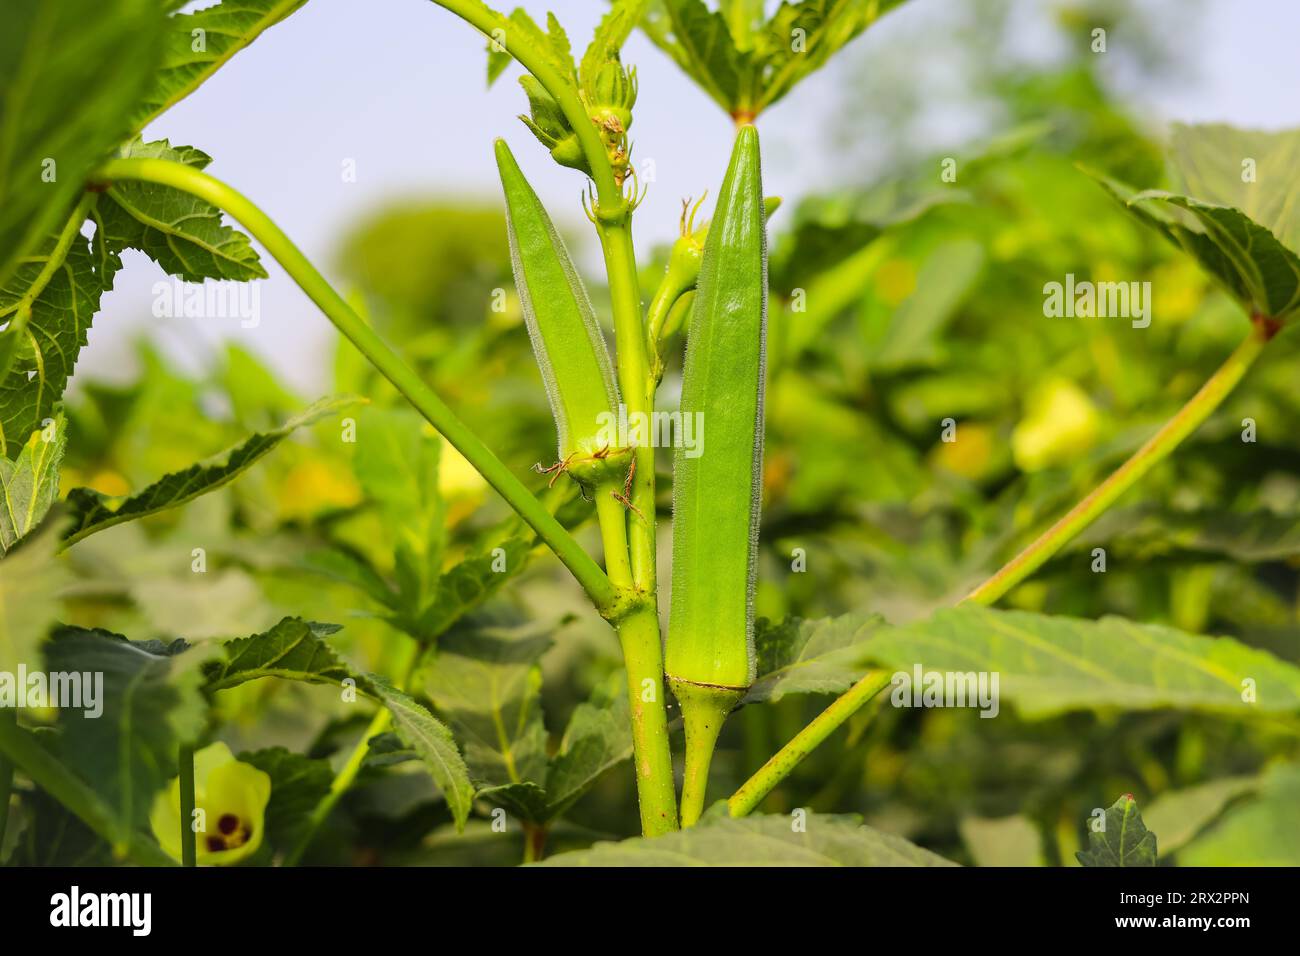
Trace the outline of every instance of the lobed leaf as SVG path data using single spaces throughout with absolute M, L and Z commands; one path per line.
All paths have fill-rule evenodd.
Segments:
M 66 445 L 66 423 L 61 414 L 50 426 L 54 431 L 54 437 L 47 440 L 45 428 L 34 432 L 14 461 L 0 457 L 0 489 L 4 494 L 0 510 L 0 556 L 4 555 L 21 539 L 40 523 L 57 498 L 59 486 L 59 469 Z
M 312 812 L 329 791 L 334 777 L 328 760 L 311 758 L 289 751 L 281 746 L 238 754 L 238 760 L 256 767 L 269 775 L 272 783 L 271 796 L 265 810 L 266 843 L 278 851 L 288 851 L 297 846 L 307 828 Z
M 811 693 L 836 694 L 845 691 L 865 673 L 870 639 L 884 624 L 883 617 L 847 614 L 839 617 L 810 620 L 791 618 L 777 624 L 761 618 L 756 624 L 755 639 L 758 677 L 745 698 L 746 704 L 768 700 L 776 702 L 789 693 Z
M 758 815 L 736 820 L 709 813 L 693 828 L 652 838 L 634 838 L 615 843 L 600 842 L 588 849 L 558 854 L 540 864 L 546 866 L 861 866 L 950 866 L 954 864 L 897 836 L 865 826 L 857 815 L 806 814 L 800 831 L 791 817 L 782 815 Z
M 61 626 L 46 645 L 45 658 L 47 671 L 102 676 L 102 714 L 88 713 L 85 708 L 69 707 L 60 708 L 61 756 L 112 806 L 121 835 L 146 822 L 154 795 L 176 775 L 176 757 L 180 743 L 194 741 L 202 729 L 207 709 L 198 688 L 197 674 L 176 666 L 175 655 L 186 649 L 185 643 L 135 642 L 103 630 Z
M 1099 831 L 1089 822 L 1089 848 L 1075 853 L 1082 867 L 1141 867 L 1154 866 L 1157 853 L 1157 837 L 1145 827 L 1133 796 L 1125 794 L 1104 812 L 1104 827 Z
M 1239 129 L 1222 124 L 1190 125 L 1175 123 L 1171 128 L 1168 152 L 1170 169 L 1178 192 L 1217 204 L 1234 207 L 1276 236 L 1278 240 L 1292 250 L 1300 250 L 1300 184 L 1293 173 L 1300 161 L 1300 130 L 1290 129 L 1272 132 Z
M 465 626 L 444 635 L 423 679 L 425 691 L 463 743 L 465 760 L 475 781 L 486 786 L 528 783 L 545 784 L 547 764 L 546 737 L 540 707 L 541 672 L 537 661 L 551 643 L 549 635 L 482 626 Z
M 1260 788 L 1261 779 L 1257 777 L 1239 776 L 1222 778 L 1205 783 L 1161 794 L 1148 805 L 1145 818 L 1151 829 L 1160 834 L 1158 857 L 1163 858 L 1180 849 L 1222 815 L 1226 807 L 1243 795 L 1256 792 Z
M 162 60 L 134 114 L 134 130 L 141 130 L 160 114 L 193 92 L 236 54 L 247 47 L 266 30 L 285 19 L 305 4 L 306 0 L 223 0 L 219 3 L 191 13 L 176 14 L 166 20 Z
M 25 538 L 0 561 L 0 672 L 17 673 L 20 664 L 35 668 L 38 661 L 37 649 L 62 614 L 61 596 L 73 579 L 65 564 L 58 559 L 59 531 L 56 522 L 50 521 Z
M 253 680 L 270 677 L 313 683 L 342 684 L 350 679 L 361 692 L 373 695 L 377 693 L 368 678 L 356 674 L 324 639 L 340 629 L 334 625 L 306 622 L 298 618 L 287 617 L 265 632 L 224 642 L 220 658 L 204 662 L 202 669 L 207 692 L 225 690 Z
M 1263 226 L 1238 209 L 1160 190 L 1135 191 L 1111 178 L 1093 174 L 1100 184 L 1140 221 L 1153 228 L 1188 253 L 1237 300 L 1249 314 L 1285 322 L 1300 306 L 1300 257 Z
M 467 766 L 458 749 L 450 731 L 419 703 L 381 679 L 375 678 L 373 683 L 379 698 L 391 713 L 395 730 L 402 742 L 415 751 L 442 792 L 459 830 L 463 830 L 471 808 L 475 792 Z
M 181 471 L 166 475 L 144 489 L 116 504 L 107 496 L 88 488 L 77 488 L 69 492 L 67 500 L 73 519 L 66 533 L 69 545 L 115 525 L 145 517 L 187 503 L 232 481 L 272 450 L 295 430 L 359 403 L 359 399 L 350 396 L 320 399 L 276 430 L 252 435 L 240 444 L 204 462 L 197 463 Z
M 1259 779 L 1257 796 L 1234 806 L 1225 813 L 1219 821 L 1178 852 L 1178 863 L 1184 866 L 1281 866 L 1294 867 L 1300 865 L 1300 827 L 1296 812 L 1300 804 L 1300 767 L 1293 762 L 1272 765 Z
M 51 417 L 64 392 L 104 292 L 110 290 L 121 260 L 98 233 L 93 244 L 80 234 L 84 210 L 80 205 L 59 233 L 48 236 L 35 255 L 24 257 L 8 280 L 0 288 L 0 321 L 9 321 L 0 338 L 0 373 L 0 454 L 13 458 L 29 436 Z
M 97 227 L 104 232 L 104 242 L 114 249 L 133 248 L 144 252 L 170 274 L 195 283 L 207 278 L 242 281 L 268 277 L 246 235 L 224 224 L 220 209 L 205 200 L 175 188 L 151 182 L 117 181 L 110 186 L 95 214 Z M 210 157 L 191 146 L 172 147 L 167 140 L 145 143 L 138 138 L 121 149 L 120 157 L 132 159 L 162 159 L 202 169 L 210 163 Z
M 766 23 L 762 22 L 763 4 L 754 0 L 725 0 L 718 10 L 712 10 L 701 0 L 656 0 L 641 24 L 649 37 L 728 113 L 739 120 L 749 121 L 786 95 L 802 79 L 824 66 L 831 56 L 904 0 L 784 0 Z
M 5 287 L 18 263 L 65 219 L 93 169 L 129 131 L 129 116 L 160 57 L 164 18 L 155 0 L 8 0 L 0 33 L 0 287 Z
M 1172 708 L 1233 715 L 1300 711 L 1300 668 L 1227 637 L 1201 637 L 1159 625 L 1142 625 L 1114 616 L 1095 621 L 1017 611 L 1001 611 L 967 605 L 941 611 L 926 621 L 884 629 L 867 643 L 868 656 L 882 665 L 910 674 L 918 664 L 926 672 L 964 673 L 989 672 L 999 675 L 999 699 L 1014 703 L 1025 717 L 1038 718 L 1079 709 L 1113 707 L 1135 710 Z

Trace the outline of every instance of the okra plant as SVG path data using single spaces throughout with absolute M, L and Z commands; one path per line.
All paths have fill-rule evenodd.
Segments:
M 993 694 L 1031 716 L 1083 709 L 1183 709 L 1240 719 L 1263 712 L 1293 735 L 1300 706 L 1300 666 L 1233 640 L 1111 618 L 1096 621 L 991 607 L 1045 566 L 1213 415 L 1300 306 L 1300 233 L 1289 201 L 1267 201 L 1203 172 L 1223 153 L 1275 150 L 1266 136 L 1222 147 L 1222 132 L 1181 129 L 1172 156 L 1188 192 L 1136 192 L 1104 171 L 1091 198 L 1108 212 L 1113 199 L 1192 258 L 1248 315 L 1246 337 L 1217 372 L 1097 487 L 946 610 L 890 625 L 863 607 L 836 619 L 756 621 L 756 582 L 764 572 L 762 510 L 780 475 L 764 454 L 769 411 L 800 400 L 802 355 L 852 299 L 888 282 L 889 227 L 915 221 L 916 210 L 881 224 L 807 290 L 769 276 L 768 224 L 780 201 L 764 194 L 760 138 L 764 112 L 901 0 L 785 0 L 770 14 L 750 0 L 613 0 L 580 57 L 560 20 L 494 10 L 481 0 L 438 0 L 440 30 L 460 18 L 464 42 L 486 41 L 489 83 L 516 65 L 535 151 L 489 143 L 499 172 L 513 286 L 554 425 L 553 460 L 504 462 L 356 304 L 334 287 L 254 201 L 204 171 L 209 158 L 196 148 L 140 138 L 152 121 L 306 2 L 227 0 L 191 13 L 155 0 L 18 0 L 7 13 L 0 61 L 0 474 L 6 501 L 0 516 L 0 669 L 100 674 L 103 716 L 62 709 L 52 721 L 42 700 L 0 698 L 0 860 L 13 789 L 39 838 L 42 800 L 51 800 L 121 861 L 188 865 L 310 861 L 348 794 L 388 766 L 413 763 L 427 772 L 454 827 L 506 813 L 521 823 L 526 861 L 541 860 L 557 822 L 610 768 L 631 757 L 642 833 L 622 844 L 555 854 L 555 862 L 635 862 L 656 837 L 687 857 L 706 852 L 682 829 L 706 826 L 733 850 L 703 862 L 792 861 L 806 845 L 836 862 L 935 865 L 945 858 L 846 816 L 754 813 L 838 727 L 891 690 L 897 707 L 932 676 L 994 675 Z M 344 337 L 364 395 L 327 398 L 217 456 L 168 473 L 133 493 L 60 483 L 70 429 L 63 396 L 90 323 L 130 248 L 185 281 L 264 278 L 258 248 L 276 260 Z M 359 445 L 350 467 L 371 512 L 324 526 L 325 548 L 293 561 L 293 569 L 349 588 L 394 641 L 374 674 L 352 666 L 335 648 L 336 624 L 316 623 L 312 609 L 203 641 L 164 631 L 127 638 L 66 615 L 75 563 L 99 534 L 215 494 L 294 434 L 332 428 L 339 417 Z M 652 96 L 622 52 L 637 28 L 683 69 L 735 129 L 733 150 L 697 171 L 714 204 L 683 202 L 680 233 L 647 289 L 631 231 L 638 206 L 671 200 L 639 180 L 633 130 L 638 102 Z M 550 746 L 538 712 L 541 644 L 475 624 L 498 588 L 543 550 L 558 559 L 618 639 L 624 673 L 577 707 L 560 741 Z M 331 685 L 368 716 L 345 728 L 356 740 L 333 760 L 276 747 L 236 756 L 220 738 L 223 703 L 262 679 Z M 708 785 L 720 736 L 769 700 L 814 692 L 837 696 L 728 795 Z M 526 171 L 551 161 L 565 168 L 602 253 L 603 276 L 583 278 Z M 452 553 L 441 486 L 454 461 L 501 498 L 513 514 L 484 533 L 470 553 Z M 1081 862 L 1152 863 L 1157 841 L 1115 849 L 1100 830 Z M 1070 423 L 1050 422 L 1019 440 L 1047 445 L 1036 461 L 1069 453 Z M 680 429 L 699 421 L 697 441 L 664 452 L 653 420 L 665 410 Z M 961 201 L 940 173 L 924 206 Z M 801 209 L 790 233 L 836 227 Z M 671 532 L 671 572 L 660 573 L 658 538 Z M 588 287 L 607 289 L 608 315 L 598 314 Z M 872 447 L 840 447 L 845 458 L 873 456 Z M 1129 797 L 1103 815 L 1129 820 Z M 599 547 L 580 528 L 594 514 Z M 661 386 L 680 367 L 680 394 Z

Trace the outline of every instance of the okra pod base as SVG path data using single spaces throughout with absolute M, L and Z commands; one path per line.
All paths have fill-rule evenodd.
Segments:
M 726 718 L 745 696 L 747 688 L 728 687 L 695 683 L 670 677 L 669 684 L 680 705 L 684 724 L 685 740 L 684 775 L 681 802 L 681 825 L 686 828 L 697 822 L 704 808 L 709 768 L 718 737 Z

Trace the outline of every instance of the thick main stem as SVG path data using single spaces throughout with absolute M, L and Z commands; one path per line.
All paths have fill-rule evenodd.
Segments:
M 645 836 L 657 836 L 677 829 L 678 822 L 673 772 L 666 713 L 662 652 L 657 615 L 653 605 L 638 607 L 620 621 L 617 626 L 624 657 L 632 722 L 635 770 L 642 830 Z
M 618 213 L 610 219 L 598 219 L 598 230 L 604 254 L 616 334 L 617 376 L 622 400 L 632 421 L 650 414 L 653 385 L 646 354 L 646 338 L 630 223 L 630 212 L 624 202 Z M 655 452 L 649 441 L 635 448 L 635 464 L 631 500 L 634 507 L 629 536 L 633 579 L 637 589 L 652 597 L 656 592 L 655 503 Z
M 1220 406 L 1254 363 L 1279 327 L 1272 319 L 1254 317 L 1250 334 L 1190 400 L 1149 440 L 1101 484 L 1018 555 L 963 600 L 982 605 L 992 604 L 1041 566 L 1170 453 Z M 889 682 L 881 673 L 869 673 L 827 708 L 761 768 L 728 800 L 731 816 L 745 816 L 818 745 Z
M 154 159 L 118 159 L 105 164 L 98 176 L 107 181 L 126 179 L 158 183 L 195 195 L 219 207 L 241 223 L 272 255 L 341 332 L 468 461 L 555 553 L 586 591 L 598 610 L 609 611 L 619 596 L 606 575 L 567 530 L 393 350 L 361 319 L 274 222 L 247 198 L 229 186 L 200 171 L 180 163 Z

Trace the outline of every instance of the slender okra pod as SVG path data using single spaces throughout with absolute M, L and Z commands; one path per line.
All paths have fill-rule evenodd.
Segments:
M 694 452 L 679 446 L 674 459 L 672 600 L 666 655 L 666 672 L 683 711 L 686 737 L 685 777 L 681 809 L 683 826 L 692 824 L 702 811 L 708 767 L 721 725 L 755 678 L 753 639 L 753 597 L 761 491 L 766 315 L 766 242 L 758 136 L 753 126 L 744 126 L 738 135 L 705 245 L 688 335 L 681 403 L 682 417 L 703 413 L 703 442 Z
M 571 475 L 588 489 L 597 489 L 600 495 L 622 486 L 632 456 L 628 449 L 611 447 L 610 424 L 615 421 L 619 395 L 609 355 L 587 292 L 539 198 L 526 180 L 504 140 L 497 140 L 495 150 L 506 202 L 508 230 L 514 276 L 531 341 L 549 399 L 557 430 L 558 461 L 552 468 Z M 607 562 L 617 561 L 622 556 L 607 556 Z

